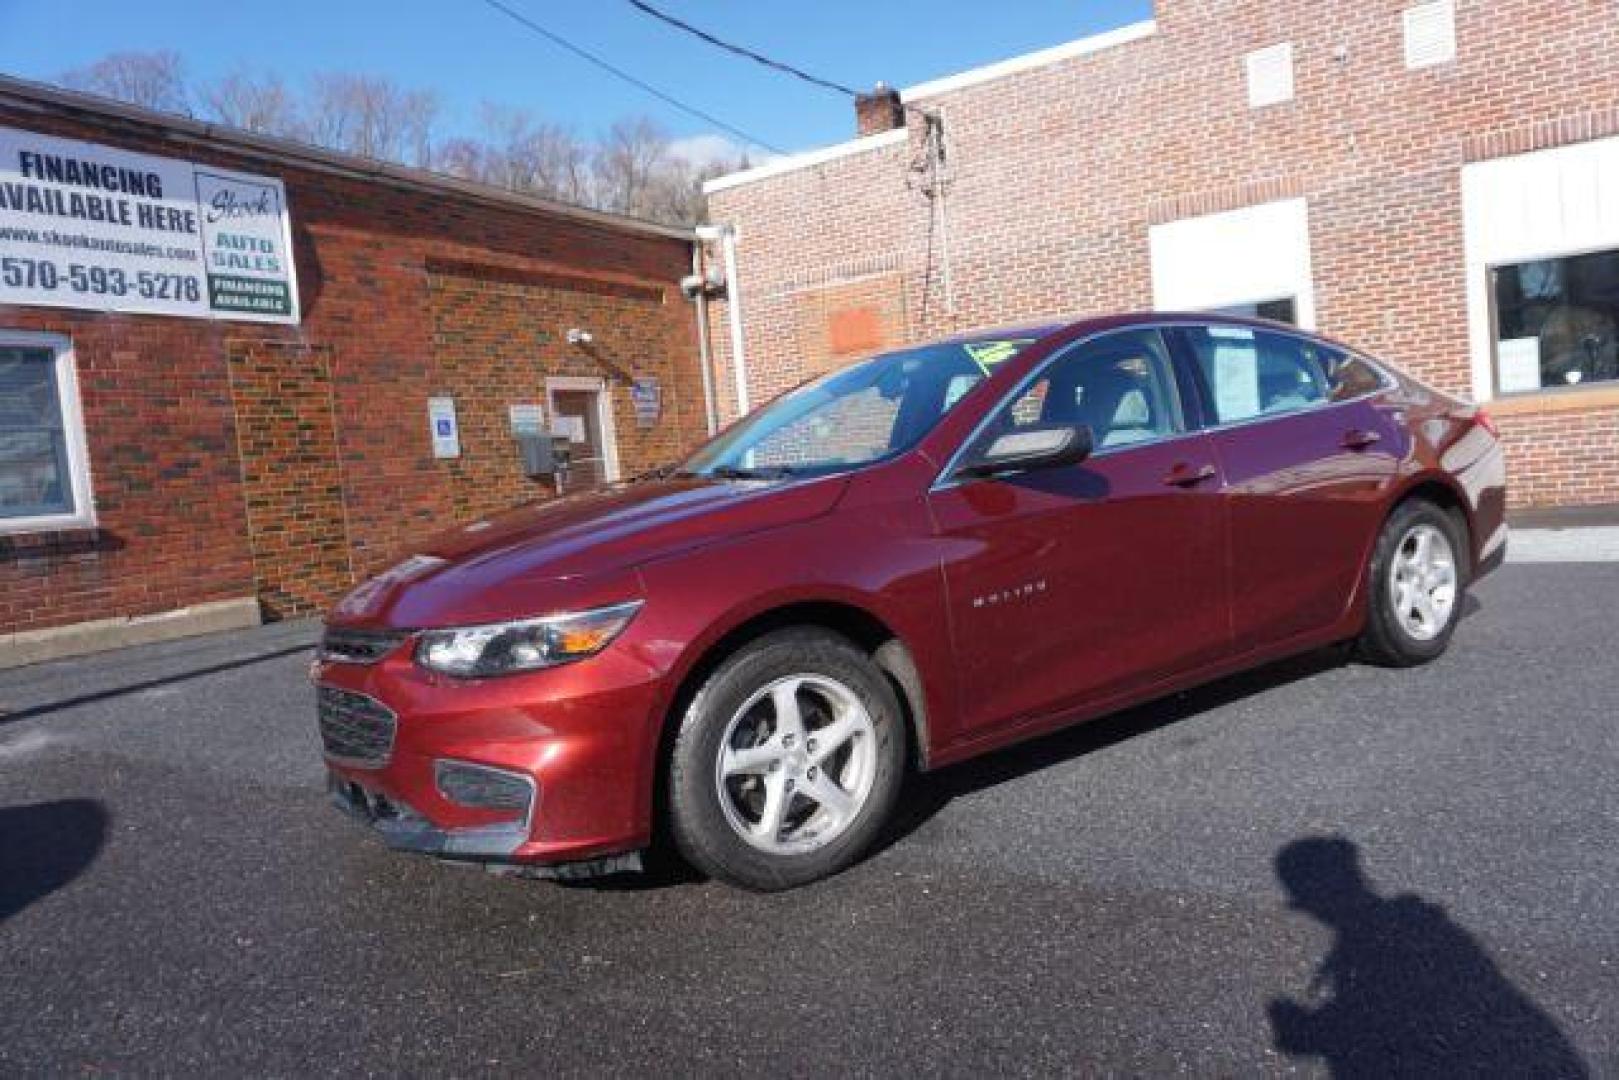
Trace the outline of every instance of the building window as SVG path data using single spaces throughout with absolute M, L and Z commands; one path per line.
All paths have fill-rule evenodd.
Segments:
M 1294 98 L 1294 68 L 1293 47 L 1290 42 L 1251 52 L 1245 59 L 1250 107 L 1258 108 L 1288 102 Z
M 1406 9 L 1403 15 L 1405 64 L 1409 70 L 1449 63 L 1456 58 L 1455 6 L 1452 0 L 1434 0 Z
M 1497 392 L 1504 395 L 1619 380 L 1619 262 L 1619 250 L 1547 259 L 1499 267 L 1493 271 Z
M 1298 325 L 1296 300 L 1292 296 L 1273 300 L 1227 305 L 1212 309 L 1213 313 L 1230 315 L 1239 317 L 1264 319 L 1291 325 Z
M 67 339 L 53 335 L 0 331 L 0 533 L 90 526 L 94 524 L 87 459 L 71 346 Z

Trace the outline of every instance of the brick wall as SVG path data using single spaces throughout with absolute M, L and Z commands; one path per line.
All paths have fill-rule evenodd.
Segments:
M 1619 121 L 1619 7 L 1606 0 L 1458 0 L 1456 62 L 1413 71 L 1404 67 L 1401 14 L 1412 0 L 1159 0 L 1155 35 L 915 101 L 943 116 L 949 164 L 944 230 L 922 193 L 923 125 L 913 112 L 907 145 L 888 145 L 714 192 L 713 219 L 737 225 L 752 398 L 757 402 L 838 359 L 824 343 L 835 321 L 867 300 L 828 302 L 834 291 L 883 271 L 895 280 L 897 323 L 885 323 L 885 346 L 969 328 L 1065 315 L 1152 307 L 1147 232 L 1153 224 L 1295 196 L 1308 199 L 1318 325 L 1455 393 L 1470 390 L 1459 173 L 1464 162 L 1612 134 Z M 1619 482 L 1598 458 L 1613 441 L 1613 403 L 1594 397 L 1578 417 L 1520 405 L 1506 429 L 1518 504 L 1619 502 Z M 1294 43 L 1296 94 L 1289 104 L 1249 108 L 1242 60 L 1248 52 L 1282 42 Z M 953 297 L 944 289 L 947 251 Z
M 0 305 L 0 328 L 51 331 L 73 338 L 84 410 L 99 529 L 65 534 L 0 537 L 0 633 L 120 616 L 151 614 L 211 600 L 258 595 L 270 615 L 307 612 L 328 604 L 353 576 L 374 572 L 428 532 L 548 491 L 521 478 L 505 420 L 508 403 L 539 402 L 545 374 L 594 375 L 609 380 L 625 475 L 661 464 L 703 437 L 704 424 L 693 315 L 675 284 L 690 268 L 690 247 L 676 238 L 273 161 L 247 151 L 165 138 L 146 124 L 0 108 L 0 124 L 282 177 L 292 214 L 303 322 L 297 327 L 107 314 Z M 436 394 L 454 396 L 464 429 L 460 460 L 433 459 L 425 403 Z M 665 409 L 654 428 L 637 427 L 625 379 L 631 374 L 661 378 Z M 596 356 L 565 345 L 560 335 L 574 325 L 594 332 Z
M 279 618 L 316 614 L 351 582 L 343 492 L 343 472 L 338 455 L 333 415 L 330 350 L 276 342 L 232 343 L 227 348 L 244 498 L 257 593 L 266 617 Z

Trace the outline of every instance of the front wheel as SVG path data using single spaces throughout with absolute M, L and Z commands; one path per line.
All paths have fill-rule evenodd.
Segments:
M 767 635 L 733 654 L 708 678 L 684 716 L 670 762 L 670 808 L 674 837 L 683 855 L 702 871 L 732 884 L 763 891 L 789 888 L 833 874 L 859 857 L 875 838 L 898 796 L 903 769 L 904 731 L 899 702 L 885 676 L 867 656 L 840 635 L 816 628 L 795 628 Z
M 1444 652 L 1459 621 L 1465 598 L 1467 563 L 1465 534 L 1455 517 L 1427 500 L 1413 499 L 1399 505 L 1387 521 L 1377 543 L 1370 569 L 1367 626 L 1358 644 L 1364 658 L 1386 666 L 1412 666 L 1429 662 Z

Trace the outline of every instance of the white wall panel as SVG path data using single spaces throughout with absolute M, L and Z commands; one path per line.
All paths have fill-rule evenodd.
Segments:
M 1299 325 L 1313 330 L 1316 320 L 1307 204 L 1304 199 L 1292 199 L 1153 226 L 1149 233 L 1155 308 L 1161 311 L 1200 310 L 1293 297 L 1296 301 Z

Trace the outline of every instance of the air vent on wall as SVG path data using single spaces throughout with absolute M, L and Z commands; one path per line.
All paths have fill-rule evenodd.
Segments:
M 1453 0 L 1434 0 L 1406 9 L 1403 15 L 1405 61 L 1407 68 L 1414 69 L 1444 64 L 1453 61 L 1456 55 L 1455 6 Z
M 1256 108 L 1292 101 L 1294 94 L 1294 72 L 1293 47 L 1290 42 L 1251 52 L 1245 59 L 1247 74 L 1249 104 Z

